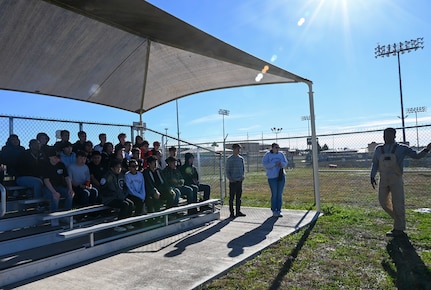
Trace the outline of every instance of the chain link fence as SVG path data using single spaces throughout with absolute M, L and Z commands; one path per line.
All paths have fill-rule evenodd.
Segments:
M 40 132 L 46 132 L 50 138 L 49 144 L 53 145 L 59 136 L 55 133 L 61 130 L 69 130 L 72 144 L 78 139 L 77 134 L 81 129 L 87 133 L 87 138 L 95 145 L 99 143 L 98 137 L 99 133 L 107 133 L 107 142 L 118 143 L 117 134 L 125 133 L 128 140 L 134 142 L 134 138 L 139 135 L 149 142 L 151 149 L 153 141 L 159 141 L 165 158 L 169 147 L 174 146 L 179 149 L 177 157 L 184 162 L 184 155 L 188 152 L 195 155 L 195 164 L 200 175 L 201 182 L 211 185 L 211 198 L 221 198 L 226 201 L 226 183 L 224 175 L 223 147 L 214 143 L 202 144 L 193 144 L 169 135 L 146 128 L 142 128 L 124 124 L 109 124 L 74 121 L 41 119 L 10 116 L 0 116 L 0 142 L 5 143 L 10 133 L 19 135 L 23 147 L 28 148 L 28 142 Z M 318 135 L 318 142 L 320 149 L 318 156 L 321 202 L 322 206 L 338 203 L 363 206 L 377 206 L 377 192 L 370 186 L 369 173 L 375 146 L 383 142 L 383 129 L 365 131 Z M 284 205 L 289 208 L 311 208 L 314 204 L 314 188 L 310 141 L 307 135 L 277 139 L 289 162 L 284 198 Z M 226 157 L 231 154 L 231 145 L 236 142 L 242 145 L 241 153 L 246 161 L 246 178 L 243 184 L 243 203 L 258 206 L 269 206 L 270 192 L 262 162 L 263 155 L 269 150 L 274 139 L 260 140 L 229 140 L 225 147 Z M 409 198 L 417 198 L 426 206 L 431 206 L 430 200 L 431 153 L 424 158 L 417 160 L 406 158 L 404 176 L 406 192 L 406 205 L 409 206 Z M 431 125 L 405 127 L 406 142 L 415 149 L 420 150 L 431 141 Z M 397 128 L 397 141 L 402 143 L 403 133 L 401 128 Z

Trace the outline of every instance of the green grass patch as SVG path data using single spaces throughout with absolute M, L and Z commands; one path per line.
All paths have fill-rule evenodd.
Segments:
M 414 209 L 431 206 L 431 197 L 429 182 L 431 174 L 410 172 L 404 175 L 406 198 L 406 214 L 408 239 L 393 239 L 385 237 L 385 233 L 392 228 L 392 220 L 379 206 L 377 198 L 377 190 L 373 190 L 370 184 L 368 170 L 359 171 L 347 169 L 334 171 L 326 170 L 320 173 L 321 211 L 324 215 L 318 219 L 316 223 L 282 239 L 261 253 L 255 258 L 233 269 L 223 276 L 201 287 L 201 289 L 397 289 L 431 289 L 431 214 L 416 213 Z M 287 179 L 283 199 L 284 208 L 295 209 L 314 209 L 313 177 L 311 168 L 297 168 L 287 171 Z M 242 204 L 246 206 L 259 207 L 270 207 L 270 191 L 264 171 L 248 173 L 244 182 Z

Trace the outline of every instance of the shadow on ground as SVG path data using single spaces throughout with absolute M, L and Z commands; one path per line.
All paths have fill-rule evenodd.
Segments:
M 235 257 L 240 255 L 244 253 L 244 248 L 253 246 L 261 242 L 266 239 L 266 237 L 272 230 L 276 221 L 277 221 L 277 217 L 269 217 L 258 227 L 230 241 L 227 245 L 227 247 L 233 249 L 227 254 L 231 257 Z
M 313 229 L 317 221 L 317 219 L 310 223 L 310 224 L 306 230 L 304 232 L 301 238 L 296 246 L 291 252 L 283 266 L 269 288 L 271 290 L 280 289 L 281 283 L 282 282 L 285 275 L 289 272 L 292 267 L 292 266 L 300 251 L 304 245 Z
M 421 258 L 417 253 L 414 247 L 411 243 L 407 235 L 399 237 L 395 237 L 388 242 L 386 249 L 394 264 L 395 268 L 394 270 L 392 264 L 387 261 L 383 261 L 382 265 L 386 272 L 392 277 L 395 286 L 399 289 L 431 289 L 431 273 L 427 266 L 424 263 Z

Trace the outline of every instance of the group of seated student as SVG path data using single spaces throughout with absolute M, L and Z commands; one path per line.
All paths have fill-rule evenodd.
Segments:
M 177 157 L 175 145 L 169 148 L 169 157 L 163 161 L 163 155 L 160 149 L 160 142 L 154 140 L 153 148 L 149 150 L 149 143 L 140 136 L 136 136 L 134 145 L 128 140 L 126 133 L 120 133 L 117 137 L 119 142 L 114 146 L 112 142 L 107 142 L 107 137 L 105 133 L 99 134 L 100 143 L 93 147 L 93 143 L 87 140 L 87 134 L 83 131 L 78 132 L 78 140 L 73 144 L 69 141 L 71 133 L 67 130 L 61 130 L 60 135 L 60 140 L 49 146 L 49 137 L 45 132 L 38 133 L 35 139 L 31 139 L 27 151 L 20 143 L 19 137 L 15 134 L 11 134 L 0 152 L 0 174 L 4 174 L 6 167 L 8 175 L 12 177 L 18 185 L 32 189 L 34 198 L 47 197 L 50 201 L 50 212 L 58 211 L 60 198 L 65 199 L 63 210 L 70 210 L 73 206 L 77 207 L 98 204 L 102 204 L 119 209 L 118 219 L 126 218 L 135 215 L 160 211 L 162 207 L 169 208 L 178 205 L 180 196 L 186 198 L 188 203 L 194 203 L 198 201 L 198 192 L 203 190 L 203 201 L 210 198 L 210 186 L 199 182 L 198 172 L 193 164 L 194 156 L 190 153 L 186 153 L 184 166 Z M 117 227 L 116 231 L 125 231 L 128 227 Z M 59 220 L 53 220 L 52 225 L 59 225 Z M 188 212 L 195 213 L 196 209 Z M 134 226 L 128 225 L 129 230 Z

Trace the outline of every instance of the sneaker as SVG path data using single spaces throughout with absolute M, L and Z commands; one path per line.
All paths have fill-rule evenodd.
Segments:
M 278 217 L 283 217 L 283 215 L 280 211 L 278 214 Z
M 114 228 L 114 231 L 119 232 L 123 232 L 127 230 L 125 227 L 118 226 Z
M 236 217 L 244 217 L 247 215 L 241 212 L 238 212 L 236 215 Z
M 133 225 L 126 225 L 126 228 L 129 230 L 131 230 L 135 228 Z
M 386 233 L 386 236 L 389 237 L 397 237 L 404 236 L 406 235 L 404 231 L 400 230 L 398 230 L 394 229 Z
M 234 213 L 231 213 L 229 218 L 232 219 L 236 218 L 235 217 Z

